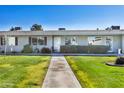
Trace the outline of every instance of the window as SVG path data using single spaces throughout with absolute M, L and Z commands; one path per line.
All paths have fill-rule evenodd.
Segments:
M 44 45 L 47 45 L 47 37 L 44 37 Z
M 5 45 L 5 38 L 3 37 L 1 37 L 1 45 Z
M 38 37 L 38 45 L 44 45 L 44 38 L 42 37 Z
M 15 37 L 7 37 L 7 41 L 9 46 L 15 46 L 16 42 Z
M 18 45 L 18 37 L 15 37 L 15 45 Z
M 113 45 L 113 40 L 112 36 L 89 36 L 88 39 L 89 45 L 104 45 L 109 46 L 109 50 L 112 51 Z
M 29 45 L 31 45 L 31 37 L 29 37 Z
M 29 44 L 36 45 L 47 45 L 47 37 L 29 37 Z
M 91 36 L 89 37 L 88 38 L 88 44 L 91 45 L 103 45 L 102 37 L 100 36 Z
M 37 45 L 37 38 L 34 38 L 33 36 L 32 41 L 32 45 Z
M 6 37 L 6 39 L 5 41 L 5 37 L 1 37 L 0 39 L 0 43 L 1 45 L 5 45 L 7 39 L 7 44 L 10 45 L 14 45 L 12 46 L 18 45 L 18 37 Z
M 70 36 L 72 37 L 65 37 L 65 45 L 77 45 L 77 38 L 74 36 Z
M 1 36 L 0 38 L 0 46 L 1 44 Z

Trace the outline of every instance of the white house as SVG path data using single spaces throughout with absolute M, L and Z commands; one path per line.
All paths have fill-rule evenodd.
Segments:
M 0 50 L 5 50 L 5 47 L 7 52 L 13 51 L 13 50 L 18 52 L 22 51 L 24 45 L 28 44 L 32 45 L 33 49 L 37 48 L 40 49 L 44 47 L 47 47 L 51 49 L 54 49 L 55 52 L 60 52 L 60 46 L 63 45 L 105 45 L 110 47 L 109 51 L 107 52 L 113 52 L 117 53 L 118 49 L 122 49 L 123 54 L 124 52 L 124 30 L 50 30 L 48 31 L 0 31 Z

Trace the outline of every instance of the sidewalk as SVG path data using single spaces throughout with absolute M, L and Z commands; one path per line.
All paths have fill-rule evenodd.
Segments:
M 65 56 L 53 56 L 51 60 L 51 62 L 46 76 L 42 87 L 45 88 L 81 88 L 80 84 L 79 83 L 71 69 L 66 60 L 64 57 Z

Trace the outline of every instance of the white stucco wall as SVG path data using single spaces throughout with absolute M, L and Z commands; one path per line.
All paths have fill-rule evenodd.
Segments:
M 117 54 L 118 48 L 122 49 L 122 36 L 118 36 L 120 35 L 116 36 L 113 36 L 113 52 L 116 52 Z
M 13 45 L 13 50 L 18 51 L 16 52 L 21 52 L 24 46 L 24 45 L 29 44 L 29 36 L 18 36 L 18 45 L 14 46 Z M 32 45 L 33 49 L 38 48 L 40 50 L 44 47 L 46 47 L 51 48 L 52 46 L 52 36 L 47 36 L 47 45 Z M 11 46 L 7 45 L 7 52 L 10 52 L 11 50 Z M 1 46 L 2 48 L 3 51 L 5 47 L 5 46 Z
M 88 36 L 77 36 L 77 39 L 78 45 L 88 45 Z
M 18 45 L 14 47 L 14 50 L 19 52 L 22 51 L 22 50 L 24 46 L 24 45 L 29 44 L 29 38 L 26 36 L 18 36 Z
M 113 36 L 113 52 L 117 52 L 117 49 L 120 48 L 123 50 L 123 54 L 124 52 L 124 34 L 123 36 L 119 35 L 115 35 L 117 36 Z M 20 52 L 23 48 L 24 45 L 29 44 L 29 36 L 18 36 L 18 45 L 16 46 L 14 46 L 14 50 Z M 77 41 L 78 45 L 88 45 L 88 36 L 84 36 L 78 35 L 79 36 L 75 36 L 77 37 Z M 47 36 L 47 45 L 36 45 L 38 46 L 34 45 L 33 46 L 34 50 L 36 47 L 40 49 L 40 51 L 43 47 L 47 47 L 52 48 L 52 36 Z M 60 36 L 61 38 L 61 45 L 65 45 L 65 36 Z M 5 46 L 1 46 L 0 44 L 1 50 L 4 50 Z M 8 51 L 10 51 L 10 47 L 8 45 L 7 50 Z M 105 36 L 102 36 L 103 39 Z M 104 43 L 105 43 L 104 39 L 103 42 Z
M 61 38 L 61 45 L 65 45 L 65 36 L 60 36 Z

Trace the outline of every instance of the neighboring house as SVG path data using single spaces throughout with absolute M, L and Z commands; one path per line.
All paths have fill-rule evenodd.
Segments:
M 0 31 L 0 49 L 3 50 L 6 48 L 6 51 L 18 51 L 18 52 L 22 51 L 24 45 L 28 44 L 32 45 L 33 49 L 38 48 L 40 49 L 44 47 L 47 47 L 51 49 L 54 49 L 55 52 L 60 52 L 60 46 L 63 45 L 98 45 L 105 45 L 110 47 L 110 48 L 109 52 L 113 52 L 117 53 L 118 49 L 122 49 L 123 54 L 124 52 L 124 30 L 53 30 L 55 31 L 52 30 L 48 31 Z M 5 42 L 6 40 L 6 44 Z

